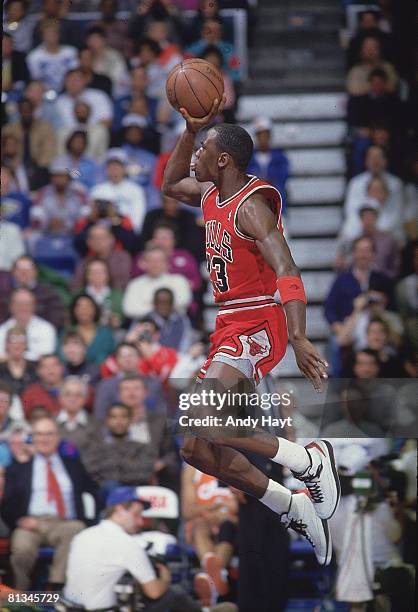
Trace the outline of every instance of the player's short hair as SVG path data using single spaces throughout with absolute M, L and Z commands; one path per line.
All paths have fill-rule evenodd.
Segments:
M 239 125 L 223 123 L 213 126 L 213 129 L 216 133 L 216 143 L 220 151 L 229 153 L 238 168 L 244 172 L 247 168 L 253 152 L 253 142 L 251 137 L 247 131 Z

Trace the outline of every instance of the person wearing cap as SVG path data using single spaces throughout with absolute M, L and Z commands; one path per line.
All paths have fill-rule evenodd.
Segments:
M 106 170 L 107 180 L 99 185 L 107 188 L 112 195 L 117 206 L 117 210 L 120 215 L 128 217 L 131 221 L 135 232 L 139 234 L 141 231 L 147 207 L 147 204 L 144 189 L 127 176 L 129 160 L 125 152 L 120 148 L 111 148 L 106 155 Z
M 68 166 L 60 159 L 53 161 L 49 168 L 50 183 L 37 193 L 31 212 L 31 227 L 37 229 L 44 233 L 70 235 L 74 228 L 76 221 L 87 213 L 87 197 L 83 186 L 73 181 Z
M 248 169 L 248 173 L 263 178 L 268 181 L 279 190 L 282 198 L 282 212 L 286 211 L 286 182 L 289 176 L 289 163 L 287 158 L 281 149 L 271 146 L 271 137 L 273 125 L 270 118 L 260 118 L 256 119 L 253 128 L 255 139 L 255 145 L 253 154 Z
M 389 278 L 395 279 L 398 277 L 400 268 L 400 249 L 398 244 L 394 237 L 388 232 L 381 231 L 377 226 L 381 207 L 378 201 L 374 198 L 366 197 L 358 212 L 361 223 L 361 229 L 358 236 L 366 236 L 372 239 L 374 246 L 374 269 L 379 272 L 385 273 Z M 335 263 L 335 268 L 343 270 L 347 264 L 347 259 L 350 253 L 352 241 L 341 237 L 338 243 L 338 251 Z
M 138 114 L 130 113 L 124 117 L 122 121 L 123 135 L 123 142 L 122 149 L 126 154 L 128 158 L 128 173 L 131 179 L 144 188 L 147 200 L 147 209 L 153 208 L 159 206 L 161 201 L 161 195 L 155 188 L 152 182 L 152 178 L 154 174 L 156 165 L 157 157 L 145 147 L 144 134 L 148 126 L 148 122 L 145 116 Z
M 105 517 L 98 525 L 86 529 L 73 538 L 69 554 L 65 586 L 63 591 L 67 611 L 81 609 L 95 611 L 118 610 L 115 585 L 127 571 L 138 582 L 146 599 L 144 612 L 202 612 L 201 606 L 192 600 L 180 586 L 171 584 L 171 574 L 166 566 L 158 563 L 155 570 L 149 557 L 134 535 L 140 532 L 144 524 L 143 512 L 150 507 L 150 503 L 139 496 L 136 488 L 124 486 L 114 489 L 109 495 L 106 501 Z M 237 608 L 232 604 L 222 604 L 211 609 L 221 612 L 234 612 Z

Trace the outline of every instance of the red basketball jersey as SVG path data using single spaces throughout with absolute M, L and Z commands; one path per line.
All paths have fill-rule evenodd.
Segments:
M 235 194 L 223 202 L 219 203 L 219 192 L 216 186 L 212 186 L 203 194 L 201 204 L 204 218 L 206 234 L 206 257 L 207 267 L 213 287 L 215 303 L 264 296 L 273 296 L 276 290 L 276 274 L 263 258 L 256 245 L 255 240 L 243 234 L 237 227 L 237 214 L 240 207 L 255 192 L 261 192 L 268 202 L 271 208 L 277 215 L 277 230 L 283 234 L 281 211 L 282 204 L 280 192 L 270 184 L 252 175 L 246 184 Z

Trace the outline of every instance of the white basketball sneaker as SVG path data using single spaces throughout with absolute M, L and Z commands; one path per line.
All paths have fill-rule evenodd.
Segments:
M 317 440 L 312 442 L 305 447 L 310 458 L 311 465 L 305 472 L 301 473 L 292 472 L 295 478 L 303 482 L 308 490 L 319 518 L 324 519 L 328 519 L 332 517 L 336 510 L 341 496 L 341 489 L 332 446 L 327 440 Z
M 281 522 L 288 528 L 290 528 L 307 539 L 313 547 L 318 563 L 323 566 L 329 565 L 332 555 L 332 546 L 330 530 L 327 521 L 319 518 L 315 510 L 313 503 L 306 493 L 297 493 L 292 495 L 289 509 L 287 513 L 280 515 Z

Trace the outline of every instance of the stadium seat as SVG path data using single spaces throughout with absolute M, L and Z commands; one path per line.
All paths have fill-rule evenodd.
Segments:
M 44 236 L 37 241 L 34 252 L 34 257 L 37 263 L 45 265 L 51 268 L 57 272 L 65 276 L 69 276 L 74 272 L 78 257 L 73 247 L 73 241 L 72 237 L 56 236 Z

